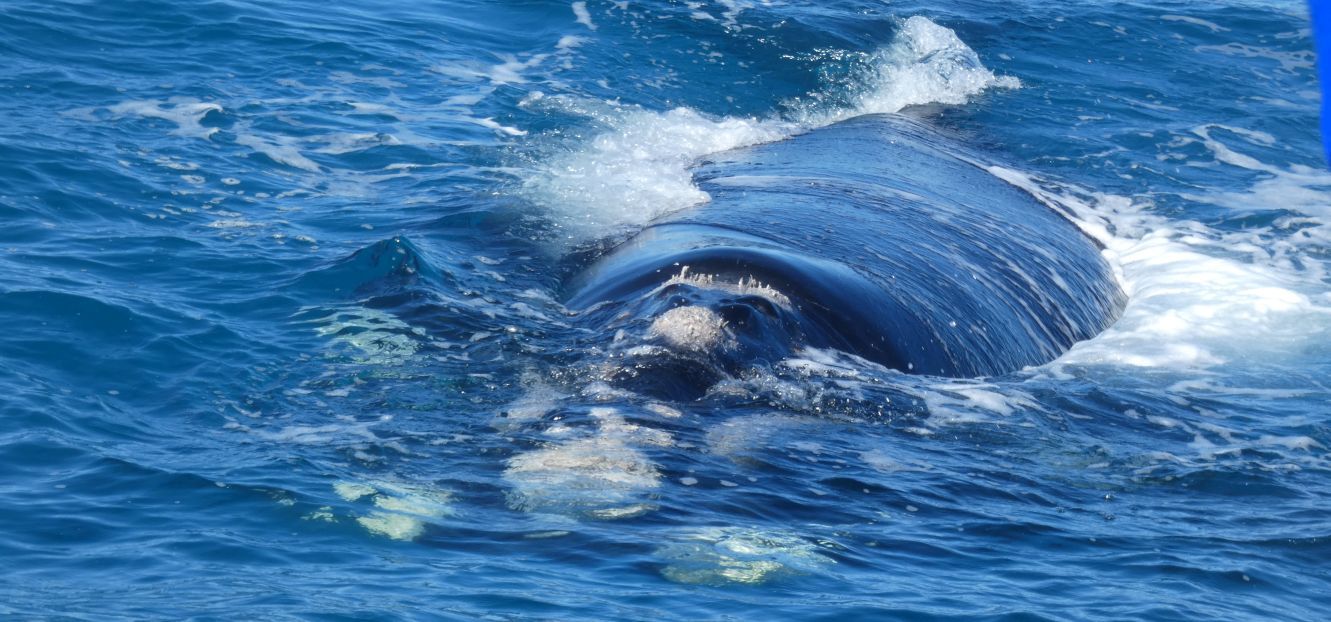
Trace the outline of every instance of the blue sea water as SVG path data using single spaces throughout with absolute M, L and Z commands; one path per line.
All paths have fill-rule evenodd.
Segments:
M 641 1 L 405 2 L 0 0 L 0 561 L 0 617 L 16 619 L 588 619 L 1325 620 L 1331 604 L 1331 176 L 1321 158 L 1315 56 L 1304 3 L 1287 0 L 923 2 Z M 908 376 L 819 349 L 720 383 L 697 401 L 659 401 L 606 383 L 608 360 L 559 301 L 560 284 L 599 250 L 660 216 L 707 201 L 689 169 L 708 154 L 791 137 L 859 114 L 907 112 L 967 145 L 990 173 L 1066 213 L 1103 246 L 1129 300 L 1115 325 L 1049 364 L 991 379 Z

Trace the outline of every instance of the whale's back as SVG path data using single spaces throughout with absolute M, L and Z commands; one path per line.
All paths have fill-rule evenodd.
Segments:
M 996 375 L 1052 360 L 1076 342 L 1096 335 L 1116 319 L 1125 300 L 1099 247 L 1074 224 L 1027 194 L 970 163 L 963 148 L 917 122 L 899 116 L 877 115 L 852 119 L 786 140 L 716 155 L 699 165 L 694 178 L 712 198 L 709 203 L 665 218 L 598 261 L 572 284 L 570 302 L 575 307 L 627 296 L 661 282 L 689 263 L 695 271 L 731 270 L 733 279 L 752 269 L 756 278 L 786 282 L 803 314 L 814 316 L 811 323 L 839 334 L 825 343 L 905 371 L 950 376 Z

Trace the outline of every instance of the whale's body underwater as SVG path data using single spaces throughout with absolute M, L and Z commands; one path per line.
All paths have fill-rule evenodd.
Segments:
M 656 348 L 635 347 L 638 361 L 620 375 L 652 375 L 665 368 L 677 371 L 666 384 L 701 388 L 735 367 L 784 358 L 804 346 L 838 349 L 904 372 L 956 377 L 993 376 L 1052 361 L 1076 342 L 1097 335 L 1117 318 L 1126 299 L 1096 244 L 1065 217 L 961 157 L 965 149 L 918 122 L 901 116 L 873 115 L 848 120 L 783 141 L 718 154 L 699 164 L 694 179 L 713 198 L 707 204 L 662 218 L 601 257 L 565 284 L 565 303 L 608 333 L 640 331 Z

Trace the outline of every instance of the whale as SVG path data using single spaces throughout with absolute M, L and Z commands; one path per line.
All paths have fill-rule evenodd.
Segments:
M 992 377 L 1048 363 L 1077 342 L 1093 337 L 1115 322 L 1127 300 L 1102 249 L 1065 214 L 985 170 L 982 155 L 920 119 L 894 114 L 859 116 L 782 140 L 711 155 L 696 164 L 693 182 L 711 198 L 703 204 L 659 218 L 598 257 L 564 281 L 559 295 L 567 309 L 583 318 L 597 335 L 639 336 L 623 351 L 618 380 L 678 396 L 698 396 L 717 380 L 750 366 L 776 363 L 807 348 L 833 349 L 903 373 L 950 377 Z

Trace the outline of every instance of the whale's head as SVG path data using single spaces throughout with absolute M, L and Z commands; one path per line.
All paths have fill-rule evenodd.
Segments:
M 895 350 L 889 318 L 900 317 L 893 300 L 845 265 L 789 251 L 752 235 L 725 229 L 687 224 L 657 225 L 598 260 L 567 287 L 566 305 L 584 316 L 597 329 L 616 336 L 614 380 L 643 392 L 674 397 L 695 397 L 720 380 L 741 375 L 749 368 L 775 364 L 805 346 L 833 347 L 891 367 L 908 368 L 903 355 Z
M 681 265 L 677 272 L 655 287 L 637 296 L 631 304 L 630 317 L 650 318 L 646 336 L 650 342 L 678 353 L 706 355 L 733 365 L 774 362 L 788 356 L 792 350 L 805 340 L 810 328 L 801 319 L 789 296 L 749 272 L 722 274 L 695 272 L 691 265 Z

